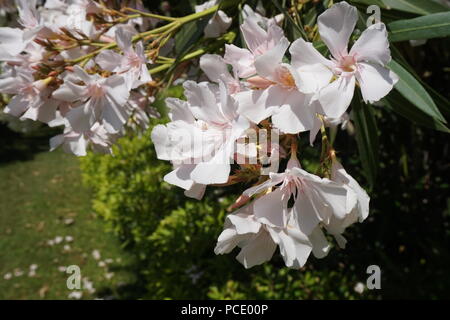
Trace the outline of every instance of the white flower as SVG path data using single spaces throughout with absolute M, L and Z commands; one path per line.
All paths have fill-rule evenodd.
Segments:
M 73 103 L 78 102 L 77 106 L 68 112 L 66 116 L 72 128 L 77 132 L 89 131 L 96 121 L 103 124 L 106 130 L 111 133 L 115 133 L 121 130 L 128 117 L 128 115 L 124 106 L 128 99 L 129 95 L 129 90 L 124 77 L 117 74 L 107 78 L 104 78 L 96 74 L 90 76 L 83 68 L 74 65 L 73 74 L 67 77 L 65 82 L 60 88 L 53 92 L 53 97 L 60 100 Z
M 348 198 L 348 207 L 353 206 L 353 209 L 343 218 L 332 216 L 330 220 L 324 225 L 327 231 L 334 236 L 339 246 L 345 248 L 346 240 L 342 235 L 347 227 L 358 221 L 363 222 L 367 217 L 369 213 L 369 206 L 370 198 L 364 189 L 360 187 L 357 181 L 347 173 L 340 163 L 337 160 L 333 159 L 331 175 L 331 180 L 341 184 L 348 190 L 353 192 L 348 193 L 356 198 Z
M 79 156 L 86 156 L 88 146 L 91 145 L 96 152 L 103 153 L 112 153 L 111 146 L 114 138 L 103 126 L 96 122 L 91 129 L 82 132 L 78 132 L 74 130 L 67 124 L 63 134 L 58 135 L 50 139 L 50 151 L 54 150 L 61 145 L 64 151 Z
M 144 48 L 142 42 L 138 42 L 136 45 L 136 49 L 133 48 L 132 41 L 132 34 L 123 28 L 117 28 L 116 33 L 116 41 L 119 47 L 123 52 L 123 56 L 113 51 L 109 50 L 102 51 L 96 58 L 95 61 L 104 69 L 124 75 L 128 88 L 133 89 L 152 80 L 146 65 L 147 59 L 144 52 Z
M 214 38 L 218 37 L 226 32 L 232 23 L 232 19 L 225 14 L 222 10 L 218 10 L 214 15 L 208 22 L 204 30 L 205 38 Z M 218 4 L 218 0 L 211 0 L 199 5 L 195 5 L 195 11 L 196 13 L 204 11 Z
M 100 254 L 99 250 L 94 250 L 92 253 L 92 255 L 95 260 L 99 260 L 101 258 L 101 254 Z
M 348 42 L 356 24 L 358 15 L 356 8 L 343 1 L 336 4 L 319 16 L 318 21 L 319 32 L 322 39 L 328 47 L 332 55 L 331 60 L 325 59 L 311 44 L 299 39 L 294 42 L 291 50 L 298 52 L 297 66 L 309 68 L 319 65 L 326 66 L 334 75 L 336 79 L 321 90 L 318 95 L 318 99 L 322 107 L 322 113 L 331 118 L 339 118 L 347 109 L 351 102 L 354 92 L 356 80 L 360 87 L 364 100 L 371 103 L 378 101 L 389 93 L 398 79 L 397 75 L 385 67 L 391 59 L 387 32 L 384 24 L 380 23 L 375 24 L 366 29 L 355 43 L 349 53 L 348 48 Z
M 286 266 L 297 269 L 302 267 L 306 262 L 312 250 L 317 257 L 323 257 L 328 251 L 329 246 L 320 228 L 316 228 L 310 237 L 301 232 L 293 216 L 284 226 L 277 225 L 270 222 L 271 217 L 265 217 L 266 212 L 260 212 L 257 208 L 250 204 L 227 216 L 225 224 L 224 230 L 219 237 L 215 250 L 215 254 L 223 254 L 231 252 L 237 245 L 241 249 L 236 259 L 243 264 L 246 269 L 263 263 L 271 259 L 278 244 Z
M 249 122 L 237 113 L 237 106 L 233 98 L 229 96 L 225 85 L 221 82 L 219 87 L 205 83 L 197 83 L 190 81 L 184 82 L 186 101 L 168 98 L 166 102 L 171 111 L 169 115 L 172 121 L 165 126 L 159 125 L 152 130 L 152 138 L 159 159 L 173 161 L 177 168 L 165 177 L 165 181 L 183 188 L 194 193 L 196 198 L 200 198 L 203 194 L 204 189 L 201 185 L 226 183 L 230 173 L 230 166 L 235 150 L 235 143 L 244 133 L 249 126 Z
M 71 291 L 73 292 L 69 293 L 68 298 L 70 299 L 74 299 L 78 300 L 82 298 L 83 294 L 81 291 Z

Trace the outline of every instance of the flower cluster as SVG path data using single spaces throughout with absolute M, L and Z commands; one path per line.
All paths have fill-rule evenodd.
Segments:
M 154 127 L 152 137 L 159 159 L 171 161 L 175 169 L 165 176 L 165 181 L 184 189 L 187 196 L 201 199 L 207 185 L 230 185 L 237 182 L 254 183 L 253 187 L 247 189 L 232 207 L 237 210 L 227 216 L 224 229 L 219 238 L 215 250 L 216 254 L 230 253 L 236 246 L 241 248 L 237 258 L 247 269 L 270 260 L 278 246 L 287 267 L 298 268 L 303 266 L 311 252 L 318 258 L 326 256 L 330 247 L 324 232 L 334 236 L 339 246 L 344 247 L 346 241 L 342 234 L 348 226 L 367 217 L 369 212 L 369 196 L 338 162 L 333 147 L 328 144 L 321 164 L 323 168 L 318 175 L 305 172 L 297 157 L 298 133 L 309 132 L 311 145 L 319 131 L 326 132 L 325 126 L 348 122 L 347 112 L 357 85 L 360 89 L 364 100 L 371 103 L 379 100 L 388 94 L 399 78 L 385 66 L 391 59 L 386 28 L 381 22 L 367 28 L 349 50 L 348 45 L 357 21 L 357 9 L 344 2 L 338 2 L 318 17 L 318 27 L 321 38 L 331 53 L 331 58 L 324 57 L 312 44 L 300 38 L 290 44 L 276 18 L 270 19 L 254 12 L 248 7 L 244 10 L 246 14 L 241 30 L 247 48 L 240 48 L 234 45 L 226 45 L 224 56 L 207 54 L 201 57 L 199 65 L 210 81 L 200 82 L 188 81 L 184 83 L 186 101 L 171 98 L 167 99 L 171 122 Z M 269 161 L 271 165 L 269 172 L 263 170 Z M 290 63 L 285 54 L 289 48 Z M 269 139 L 260 138 L 262 131 Z
M 0 27 L 0 61 L 4 62 L 0 79 L 0 93 L 14 95 L 3 111 L 18 118 L 37 120 L 52 126 L 64 126 L 64 132 L 50 140 L 51 150 L 61 145 L 65 151 L 83 156 L 89 146 L 100 152 L 111 152 L 111 146 L 117 137 L 124 133 L 126 126 L 148 128 L 150 116 L 158 116 L 149 107 L 156 91 L 163 81 L 153 81 L 152 70 L 163 71 L 178 63 L 201 55 L 199 66 L 210 81 L 196 82 L 189 79 L 183 83 L 186 100 L 169 98 L 165 101 L 169 111 L 170 122 L 153 128 L 151 136 L 159 159 L 173 162 L 174 169 L 164 177 L 165 181 L 185 190 L 186 196 L 201 200 L 208 185 L 225 187 L 237 183 L 250 185 L 230 208 L 235 212 L 228 215 L 215 249 L 216 254 L 228 253 L 237 246 L 242 249 L 236 258 L 247 268 L 269 261 L 278 246 L 287 267 L 302 268 L 311 253 L 318 258 L 326 256 L 331 247 L 324 232 L 334 236 L 339 246 L 344 247 L 346 242 L 342 234 L 348 226 L 367 217 L 369 212 L 369 196 L 339 163 L 332 145 L 327 139 L 326 126 L 349 125 L 348 109 L 358 86 L 365 103 L 377 102 L 391 91 L 398 77 L 386 67 L 391 58 L 386 28 L 383 23 L 376 23 L 367 28 L 349 49 L 349 43 L 357 21 L 357 10 L 344 1 L 334 5 L 318 17 L 318 31 L 331 55 L 325 58 L 311 43 L 301 38 L 290 43 L 280 26 L 283 16 L 268 18 L 245 5 L 243 11 L 244 21 L 240 28 L 245 48 L 230 44 L 225 45 L 224 55 L 206 54 L 207 49 L 201 49 L 181 57 L 164 57 L 160 53 L 183 25 L 195 20 L 208 17 L 204 31 L 205 38 L 214 38 L 216 43 L 233 23 L 215 0 L 196 6 L 196 13 L 180 18 L 156 15 L 145 10 L 139 0 L 131 1 L 117 10 L 107 1 L 79 0 L 48 0 L 37 9 L 35 0 L 17 0 L 20 28 Z M 314 174 L 304 171 L 298 158 L 299 133 L 309 132 L 309 143 L 313 145 L 318 133 L 322 133 L 322 153 L 319 170 Z M 161 64 L 156 69 L 147 69 L 153 64 Z
M 64 126 L 64 133 L 51 139 L 51 150 L 62 144 L 65 151 L 81 156 L 86 154 L 86 149 L 90 145 L 96 150 L 103 152 L 111 152 L 111 145 L 116 137 L 122 133 L 126 124 L 132 122 L 146 128 L 149 115 L 156 115 L 147 107 L 153 100 L 150 83 L 152 79 L 146 65 L 153 62 L 144 50 L 143 43 L 134 41 L 133 36 L 138 33 L 140 27 L 147 28 L 150 22 L 139 17 L 121 20 L 116 18 L 117 13 L 91 0 L 45 0 L 45 5 L 37 8 L 35 0 L 17 0 L 20 28 L 0 27 L 0 60 L 4 62 L 0 79 L 0 92 L 13 95 L 3 112 L 16 117 L 44 122 L 50 126 Z M 139 0 L 129 6 L 138 9 L 143 9 Z M 96 55 L 98 46 L 109 46 L 110 50 L 102 50 Z M 120 48 L 120 53 L 113 49 Z

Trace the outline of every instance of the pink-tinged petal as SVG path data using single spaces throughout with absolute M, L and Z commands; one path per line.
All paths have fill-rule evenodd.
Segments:
M 23 41 L 23 31 L 17 28 L 1 27 L 0 30 L 0 58 L 3 60 L 19 55 L 25 48 L 28 42 Z
M 165 102 L 170 111 L 168 112 L 169 118 L 173 121 L 177 121 L 179 120 L 184 121 L 191 124 L 195 123 L 195 119 L 191 112 L 189 108 L 189 104 L 186 101 L 174 98 L 166 98 Z
M 125 79 L 120 75 L 115 75 L 106 79 L 105 84 L 107 91 L 107 95 L 113 102 L 119 106 L 123 106 L 128 101 L 130 93 L 128 88 L 125 82 Z
M 182 165 L 164 176 L 164 181 L 170 184 L 177 186 L 186 190 L 187 190 L 191 189 L 194 184 L 194 182 L 190 177 L 191 173 L 195 167 L 195 165 L 191 164 L 182 164 Z
M 226 183 L 228 180 L 230 172 L 230 164 L 224 163 L 214 163 L 214 159 L 213 161 L 206 163 L 202 163 L 198 164 L 191 174 L 191 178 L 197 183 L 206 185 L 211 184 L 219 184 Z
M 265 231 L 261 230 L 256 236 L 250 240 L 246 244 L 241 250 L 236 258 L 239 262 L 243 264 L 246 269 L 250 268 L 256 265 L 259 265 L 271 259 L 276 249 L 276 245 L 269 234 Z
M 243 195 L 250 197 L 261 192 L 265 191 L 269 188 L 274 186 L 280 183 L 284 180 L 285 176 L 284 174 L 275 174 L 270 176 L 270 179 L 263 183 L 248 189 L 243 192 Z
M 58 147 L 64 142 L 64 135 L 62 134 L 55 136 L 51 138 L 49 143 L 50 145 L 50 151 L 53 151 Z
M 238 244 L 244 240 L 251 238 L 253 236 L 252 234 L 240 235 L 237 234 L 235 229 L 233 228 L 225 228 L 219 236 L 216 246 L 214 250 L 215 254 L 217 255 L 230 253 Z
M 64 151 L 68 153 L 72 153 L 77 156 L 86 156 L 87 141 L 86 140 L 82 134 L 81 134 L 77 137 L 66 138 L 66 140 L 63 145 L 63 147 Z
M 365 63 L 358 63 L 359 71 L 356 75 L 356 77 L 360 86 L 363 98 L 365 102 L 372 103 L 378 101 L 382 98 L 386 96 L 393 88 L 399 78 L 395 73 L 388 69 L 382 66 L 377 64 Z
M 87 92 L 86 91 L 86 87 L 77 85 L 69 81 L 66 81 L 63 85 L 53 92 L 52 97 L 55 99 L 62 100 L 60 101 L 74 102 L 78 100 L 82 100 L 88 98 Z
M 229 64 L 233 66 L 233 71 L 241 78 L 246 78 L 251 76 L 255 74 L 256 72 L 254 65 L 254 57 L 249 50 L 240 48 L 234 45 L 230 45 L 226 44 L 225 49 L 224 61 Z
M 108 132 L 112 133 L 116 133 L 121 130 L 128 118 L 128 113 L 126 109 L 108 96 L 107 99 L 107 103 L 104 105 L 101 116 L 103 120 L 103 123 Z
M 350 104 L 354 94 L 355 84 L 355 77 L 353 76 L 345 77 L 341 76 L 333 82 L 324 88 L 320 91 L 318 99 L 321 105 L 323 111 L 326 116 L 330 118 L 338 118 L 342 116 L 347 109 Z
M 231 18 L 226 15 L 223 11 L 220 10 L 216 12 L 216 13 L 208 22 L 207 26 L 205 27 L 204 32 L 206 38 L 214 38 L 218 37 L 226 32 L 229 27 L 231 26 L 232 20 Z
M 339 219 L 343 219 L 354 208 L 347 208 L 347 199 L 349 190 L 343 186 L 333 182 L 327 179 L 322 179 L 320 183 L 316 182 L 309 182 L 314 186 L 315 194 L 314 198 L 318 200 L 318 202 L 326 204 L 330 209 L 335 216 Z
M 72 109 L 67 113 L 66 117 L 70 124 L 73 129 L 77 132 L 82 132 L 89 131 L 92 126 L 95 122 L 94 109 L 92 106 L 91 98 L 87 103 Z
M 277 71 L 276 73 L 277 68 L 282 61 L 285 53 L 290 44 L 287 38 L 283 37 L 277 44 L 275 47 L 269 50 L 255 59 L 255 67 L 258 74 L 263 77 L 273 80 L 277 78 Z
M 315 110 L 311 109 L 309 103 L 309 99 L 306 95 L 294 90 L 285 94 L 284 101 L 279 101 L 283 104 L 280 109 L 273 114 L 272 119 L 273 124 L 284 133 L 296 134 L 297 133 L 307 131 L 313 128 L 314 124 Z
M 332 69 L 333 63 L 329 60 L 322 56 L 322 54 L 314 48 L 313 43 L 307 42 L 301 38 L 300 38 L 293 42 L 289 50 L 291 54 L 291 63 L 294 68 L 300 68 L 306 66 L 315 65 L 319 64 L 327 66 Z
M 323 232 L 320 227 L 316 227 L 316 229 L 310 234 L 309 238 L 312 244 L 312 251 L 315 257 L 321 259 L 319 258 L 324 258 L 328 253 L 331 247 L 326 238 Z
M 151 139 L 154 145 L 158 159 L 163 160 L 171 160 L 171 158 L 169 154 L 170 151 L 168 147 L 169 143 L 169 136 L 167 127 L 163 125 L 156 125 L 152 130 L 151 135 Z
M 37 119 L 42 122 L 47 123 L 52 121 L 56 119 L 57 115 L 57 109 L 60 103 L 60 102 L 53 99 L 48 100 L 42 102 L 44 103 L 39 107 Z
M 223 58 L 221 56 L 214 54 L 204 54 L 200 59 L 200 67 L 210 80 L 217 83 L 221 80 L 225 82 L 225 83 L 229 82 L 234 81 L 234 78 L 229 74 L 228 67 L 225 63 Z
M 273 227 L 278 227 L 283 228 L 286 226 L 287 216 L 287 202 L 290 195 L 287 195 L 279 188 L 255 200 L 254 205 L 254 210 L 256 219 L 261 223 Z
M 339 60 L 342 56 L 346 56 L 348 52 L 348 45 L 349 39 L 356 25 L 358 15 L 356 7 L 350 6 L 346 1 L 335 4 L 318 17 L 318 27 L 321 38 L 325 43 L 334 57 Z
M 118 45 L 124 52 L 125 53 L 133 51 L 132 42 L 132 38 L 133 34 L 132 33 L 127 31 L 123 28 L 118 27 L 115 34 L 116 41 Z
M 87 84 L 92 82 L 93 77 L 88 74 L 85 70 L 78 65 L 75 65 L 73 68 L 73 74 L 79 78 L 79 80 L 81 80 L 83 81 Z
M 307 94 L 311 94 L 316 93 L 321 89 L 328 85 L 333 76 L 333 72 L 329 68 L 322 64 L 317 64 L 313 65 L 309 65 L 297 68 L 289 67 L 291 73 L 295 81 L 297 87 L 300 92 Z
M 101 68 L 112 72 L 117 68 L 120 66 L 121 62 L 124 57 L 121 55 L 111 50 L 105 50 L 101 52 L 100 52 L 95 59 L 95 62 L 100 65 Z
M 312 201 L 312 196 L 308 190 L 300 190 L 294 205 L 293 211 L 295 218 L 298 222 L 298 226 L 301 232 L 309 236 L 317 226 L 322 220 L 321 216 L 321 212 L 319 212 L 317 206 L 314 205 Z
M 229 121 L 224 118 L 218 107 L 215 93 L 211 90 L 212 88 L 211 84 L 204 82 L 200 83 L 196 83 L 193 81 L 186 81 L 183 85 L 185 89 L 185 95 L 187 98 L 188 102 L 191 106 L 191 110 L 197 119 L 205 121 L 209 123 L 225 123 Z
M 332 167 L 332 179 L 337 182 L 347 185 L 356 193 L 357 199 L 357 210 L 360 222 L 364 221 L 367 217 L 369 213 L 369 206 L 370 198 L 366 192 L 353 177 L 348 174 L 339 162 L 334 161 Z
M 12 115 L 16 117 L 20 117 L 27 109 L 29 107 L 30 101 L 23 96 L 21 95 L 15 95 L 11 100 L 8 105 L 3 109 L 4 113 Z
M 281 254 L 284 260 L 286 266 L 290 268 L 299 269 L 304 266 L 312 250 L 312 246 L 307 237 L 303 236 L 302 239 L 292 236 L 296 231 L 300 234 L 302 233 L 298 230 L 294 230 L 289 228 L 284 230 L 272 229 L 270 227 L 269 232 L 272 238 L 279 246 Z
M 382 23 L 378 23 L 373 25 L 372 25 L 363 32 L 359 38 L 354 44 L 350 52 L 350 55 L 355 57 L 358 62 L 365 61 L 374 62 L 383 65 L 385 65 L 391 61 L 391 55 L 389 47 L 388 34 L 385 25 Z
M 281 92 L 277 86 L 272 86 L 267 89 L 263 90 L 252 90 L 240 92 L 235 95 L 235 98 L 238 103 L 238 112 L 248 118 L 252 122 L 256 124 L 269 117 L 277 110 L 281 104 L 279 99 L 283 99 L 283 96 L 280 96 Z
M 184 192 L 184 195 L 190 198 L 201 200 L 203 197 L 205 193 L 206 187 L 205 185 L 194 183 L 192 187 Z
M 259 232 L 261 228 L 261 224 L 254 219 L 256 218 L 252 215 L 246 215 L 241 213 L 243 209 L 239 209 L 241 210 L 238 210 L 234 213 L 227 216 L 227 220 L 235 227 L 236 231 L 236 233 L 241 235 L 249 233 L 253 233 L 255 234 Z M 246 210 L 246 208 L 244 208 L 244 213 Z M 253 205 L 249 205 L 250 207 Z
M 247 46 L 253 54 L 261 54 L 258 49 L 262 46 L 267 42 L 267 34 L 265 30 L 259 25 L 255 19 L 246 19 L 244 23 L 240 27 L 243 36 Z

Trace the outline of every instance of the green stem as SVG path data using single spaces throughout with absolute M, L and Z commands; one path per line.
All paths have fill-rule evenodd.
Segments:
M 148 36 L 161 33 L 169 33 L 174 32 L 178 29 L 183 25 L 192 21 L 194 21 L 215 13 L 219 9 L 219 5 L 215 5 L 209 9 L 180 18 L 173 18 L 174 20 L 166 25 L 155 29 L 140 33 L 136 35 L 131 39 L 133 43 Z M 90 59 L 94 57 L 104 50 L 114 49 L 118 46 L 116 42 L 112 42 L 90 53 L 78 58 L 66 62 L 73 65 Z M 231 2 L 226 4 L 226 6 L 231 5 Z M 225 8 L 225 5 L 221 6 Z
M 206 51 L 205 49 L 199 49 L 197 50 L 192 52 L 186 55 L 178 61 L 181 62 L 183 62 L 188 60 L 193 59 L 202 55 L 207 52 Z M 151 74 L 154 74 L 168 69 L 172 66 L 172 62 L 169 62 L 149 70 L 150 75 Z

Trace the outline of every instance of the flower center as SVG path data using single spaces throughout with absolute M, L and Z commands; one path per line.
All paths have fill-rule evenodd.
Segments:
M 88 88 L 88 92 L 89 96 L 96 98 L 98 98 L 104 96 L 105 93 L 104 90 L 101 85 L 97 84 L 90 84 Z
M 339 68 L 344 72 L 352 72 L 356 71 L 357 67 L 356 66 L 356 61 L 354 57 L 352 56 L 344 56 L 340 61 Z
M 296 86 L 295 80 L 292 75 L 291 73 L 286 67 L 282 66 L 277 69 L 277 79 L 280 84 L 288 88 L 292 88 Z

